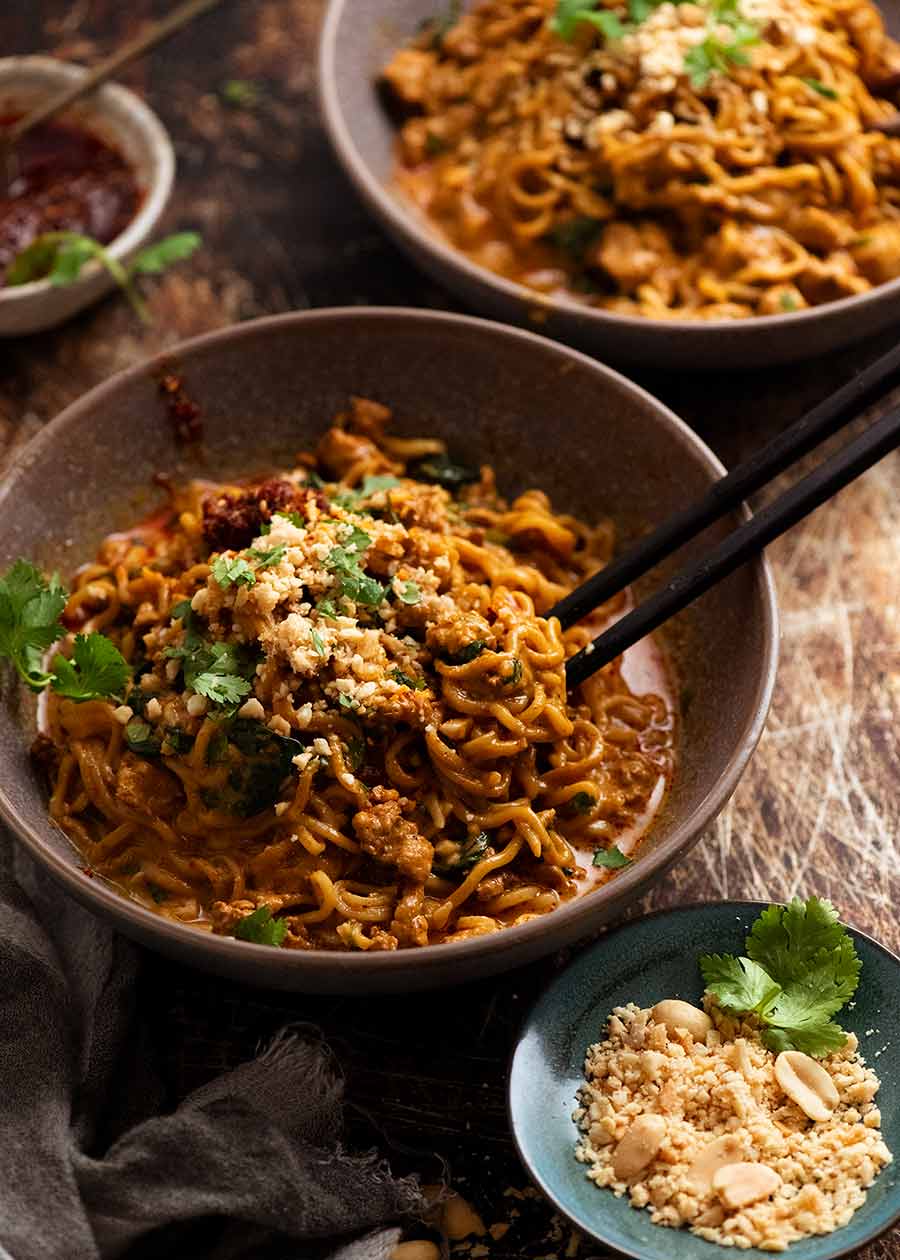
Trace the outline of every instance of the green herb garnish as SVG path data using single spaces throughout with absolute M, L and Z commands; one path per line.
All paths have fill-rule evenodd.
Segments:
M 67 593 L 54 574 L 48 582 L 40 572 L 26 561 L 18 560 L 0 581 L 0 654 L 12 661 L 25 683 L 34 690 L 41 690 L 51 682 L 53 675 L 41 670 L 42 653 L 66 632 L 58 620 L 67 601 Z
M 572 40 L 578 27 L 582 24 L 590 24 L 600 31 L 606 41 L 622 39 L 625 30 L 619 18 L 608 10 L 595 8 L 596 0 L 558 0 L 557 9 L 550 22 L 550 29 L 562 38 L 568 41 Z
M 149 724 L 139 720 L 131 720 L 125 727 L 124 736 L 129 749 L 136 754 L 150 756 L 160 754 L 161 740 Z
M 815 78 L 803 78 L 804 84 L 822 97 L 832 100 L 839 100 L 839 93 L 834 89 Z
M 779 296 L 779 304 L 782 310 L 787 313 L 794 312 L 797 308 L 797 302 L 792 294 L 785 292 Z
M 485 640 L 479 639 L 471 642 L 450 656 L 450 662 L 455 665 L 460 665 L 469 663 L 474 660 L 486 650 L 487 645 Z
M 211 567 L 212 575 L 216 582 L 224 589 L 232 585 L 240 585 L 251 586 L 256 582 L 256 577 L 252 568 L 245 558 L 241 556 L 230 557 L 224 554 L 216 558 Z
M 327 649 L 321 636 L 315 628 L 311 626 L 310 633 L 311 641 L 316 652 L 319 656 L 323 658 L 327 656 Z
M 101 633 L 75 636 L 71 660 L 58 653 L 53 662 L 54 678 L 51 684 L 54 690 L 61 695 L 79 702 L 106 697 L 117 697 L 122 694 L 130 673 L 128 665 L 115 645 Z
M 264 905 L 242 919 L 235 925 L 234 935 L 237 939 L 254 943 L 280 947 L 287 933 L 287 926 L 284 920 L 273 918 L 270 906 Z
M 274 566 L 280 563 L 286 554 L 287 544 L 277 544 L 269 549 L 259 549 L 251 548 L 245 554 L 255 561 L 258 569 L 263 569 Z
M 251 689 L 250 677 L 255 673 L 255 662 L 247 652 L 240 647 L 222 642 L 207 642 L 200 637 L 191 625 L 186 631 L 181 647 L 170 647 L 165 650 L 164 656 L 182 660 L 185 685 L 216 704 L 225 707 L 236 705 Z
M 42 655 L 66 632 L 59 621 L 68 596 L 55 574 L 48 580 L 28 561 L 18 560 L 0 581 L 0 656 L 10 660 L 23 680 L 32 690 L 39 691 L 49 686 L 62 695 L 79 702 L 121 696 L 130 675 L 128 664 L 111 640 L 99 633 L 76 636 L 71 660 L 57 653 L 48 672 L 42 668 Z
M 412 676 L 398 669 L 393 669 L 390 674 L 390 677 L 402 685 L 417 691 L 427 689 L 427 682 L 420 676 Z
M 588 792 L 580 791 L 571 797 L 568 803 L 571 808 L 580 815 L 587 815 L 591 813 L 596 804 L 596 798 Z
M 689 50 L 684 59 L 684 68 L 695 88 L 704 88 L 713 72 L 728 74 L 736 66 L 745 66 L 751 63 L 745 49 L 760 42 L 759 28 L 741 18 L 736 0 L 720 0 L 713 8 L 708 21 L 706 39 Z M 723 24 L 731 28 L 732 38 L 727 41 L 720 40 L 714 29 Z
M 523 666 L 520 658 L 514 656 L 510 674 L 502 678 L 503 685 L 508 687 L 517 685 L 521 680 L 523 672 Z
M 360 604 L 377 607 L 384 598 L 385 592 L 381 583 L 366 575 L 358 559 L 371 544 L 371 537 L 355 525 L 344 542 L 330 551 L 324 562 L 325 567 L 337 576 L 340 594 Z
M 231 107 L 252 110 L 258 105 L 261 94 L 259 85 L 252 81 L 240 79 L 231 79 L 225 81 L 220 88 L 220 98 Z
M 450 876 L 469 870 L 485 857 L 490 841 L 490 834 L 485 831 L 481 831 L 469 837 L 459 845 L 457 854 L 448 861 L 440 863 L 433 863 L 433 869 L 435 873 Z
M 752 1013 L 759 1017 L 764 1044 L 774 1051 L 795 1049 L 819 1058 L 843 1047 L 847 1033 L 830 1018 L 852 997 L 857 988 L 861 964 L 851 939 L 831 902 L 811 896 L 805 903 L 796 898 L 787 906 L 769 906 L 754 923 L 745 942 L 746 956 L 704 955 L 699 961 L 705 985 L 725 1010 L 735 1014 Z
M 13 287 L 44 279 L 56 286 L 65 286 L 77 280 L 85 264 L 92 260 L 98 261 L 115 281 L 142 322 L 151 323 L 148 309 L 134 283 L 135 276 L 161 273 L 174 263 L 190 257 L 201 244 L 201 237 L 195 232 L 184 232 L 172 235 L 143 249 L 126 264 L 112 257 L 107 248 L 91 237 L 71 231 L 60 231 L 41 234 L 14 258 L 6 273 L 6 283 Z
M 600 221 L 589 217 L 579 216 L 564 221 L 554 226 L 547 235 L 547 239 L 558 248 L 576 258 L 581 258 L 598 238 L 603 229 L 604 224 Z
M 592 864 L 596 867 L 600 867 L 608 869 L 619 869 L 632 864 L 632 860 L 620 851 L 617 845 L 613 844 L 608 848 L 595 851 Z
M 414 581 L 407 581 L 395 588 L 395 592 L 398 598 L 404 603 L 408 605 L 415 605 L 419 603 L 422 597 L 420 588 Z
M 479 473 L 465 466 L 455 463 L 444 453 L 428 457 L 417 465 L 412 475 L 417 479 L 436 483 L 448 489 L 455 489 L 463 485 L 475 482 L 479 479 Z

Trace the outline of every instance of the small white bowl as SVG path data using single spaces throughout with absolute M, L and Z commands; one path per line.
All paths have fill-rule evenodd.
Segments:
M 107 84 L 66 111 L 67 117 L 119 150 L 132 167 L 142 199 L 138 213 L 108 248 L 112 257 L 124 262 L 149 240 L 169 199 L 174 179 L 175 159 L 170 137 L 155 114 L 131 91 L 117 84 Z M 65 286 L 55 286 L 45 280 L 0 289 L 0 336 L 18 336 L 55 327 L 100 298 L 114 286 L 114 281 L 97 263 L 89 264 L 77 280 Z M 41 56 L 0 58 L 0 116 L 28 111 L 55 91 L 86 76 L 84 67 Z

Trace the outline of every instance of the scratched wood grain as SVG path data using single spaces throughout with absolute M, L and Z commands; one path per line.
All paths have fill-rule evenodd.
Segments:
M 111 373 L 183 338 L 257 315 L 311 306 L 375 303 L 454 307 L 453 301 L 412 269 L 367 218 L 329 154 L 314 100 L 314 49 L 323 0 L 237 0 L 126 76 L 160 113 L 177 143 L 180 180 L 162 229 L 198 228 L 206 241 L 202 253 L 151 288 L 152 329 L 139 326 L 124 303 L 112 298 L 55 333 L 0 345 L 0 456 L 5 462 L 60 408 Z M 647 908 L 721 897 L 779 898 L 815 892 L 832 897 L 851 921 L 898 949 L 900 781 L 900 456 L 883 462 L 771 550 L 782 614 L 782 658 L 771 718 L 757 754 L 728 808 L 691 856 L 650 893 Z M 504 1237 L 459 1245 L 453 1253 L 514 1260 L 597 1255 L 531 1191 L 510 1147 L 503 1089 L 508 1055 L 522 1014 L 561 963 L 559 958 L 451 994 L 367 1001 L 268 995 L 197 974 L 148 956 L 141 995 L 174 1098 L 245 1056 L 287 1021 L 315 1021 L 323 1027 L 346 1073 L 350 1110 L 347 1140 L 380 1145 L 399 1171 L 415 1170 L 431 1181 L 445 1174 L 478 1205 L 487 1225 L 510 1226 Z M 751 375 L 659 374 L 649 365 L 634 374 L 698 429 L 728 464 L 745 454 L 887 347 L 891 334 L 823 362 Z M 9 0 L 0 13 L 0 45 L 5 53 L 45 51 L 90 62 L 168 6 L 148 0 Z M 259 94 L 253 109 L 229 107 L 221 88 L 231 78 L 252 81 Z M 897 1234 L 868 1248 L 865 1260 L 900 1260 Z

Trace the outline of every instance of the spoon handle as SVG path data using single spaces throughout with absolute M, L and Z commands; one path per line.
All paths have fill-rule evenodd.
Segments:
M 90 93 L 125 66 L 181 29 L 196 18 L 219 4 L 222 0 L 187 0 L 165 17 L 151 24 L 143 34 L 121 48 L 96 66 L 79 82 L 67 87 L 44 102 L 7 129 L 3 139 L 7 145 L 15 145 L 27 131 L 64 109 L 76 100 Z

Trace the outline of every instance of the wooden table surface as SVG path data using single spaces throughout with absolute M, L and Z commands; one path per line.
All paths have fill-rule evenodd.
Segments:
M 414 270 L 369 220 L 331 157 L 315 103 L 315 43 L 324 0 L 236 0 L 124 76 L 160 114 L 176 142 L 180 178 L 163 228 L 200 230 L 203 252 L 151 286 L 152 329 L 140 327 L 124 302 L 113 297 L 55 333 L 0 344 L 0 451 L 5 460 L 67 403 L 114 372 L 190 335 L 263 314 L 313 306 L 375 303 L 454 308 L 453 300 Z M 771 550 L 782 614 L 782 663 L 768 730 L 731 803 L 687 861 L 656 886 L 645 906 L 727 897 L 772 899 L 815 893 L 831 897 L 850 921 L 900 949 L 898 836 L 900 763 L 900 457 L 888 458 Z M 501 1260 L 597 1256 L 529 1189 L 508 1137 L 504 1089 L 507 1059 L 520 1018 L 560 962 L 557 958 L 484 984 L 434 996 L 362 1001 L 265 994 L 207 977 L 147 956 L 145 1000 L 174 1097 L 252 1053 L 257 1043 L 289 1020 L 315 1020 L 324 1028 L 344 1067 L 352 1103 L 350 1139 L 381 1145 L 396 1167 L 435 1180 L 443 1169 L 491 1225 L 510 1225 L 503 1237 L 472 1240 L 452 1252 Z M 748 452 L 886 347 L 891 336 L 821 362 L 747 375 L 633 374 L 694 426 L 728 464 Z M 89 62 L 133 34 L 143 20 L 170 7 L 162 0 L 9 0 L 0 14 L 0 45 L 4 53 L 48 51 Z M 229 105 L 227 82 L 251 82 L 256 98 L 249 108 Z M 895 1232 L 865 1253 L 900 1260 L 900 1238 Z

